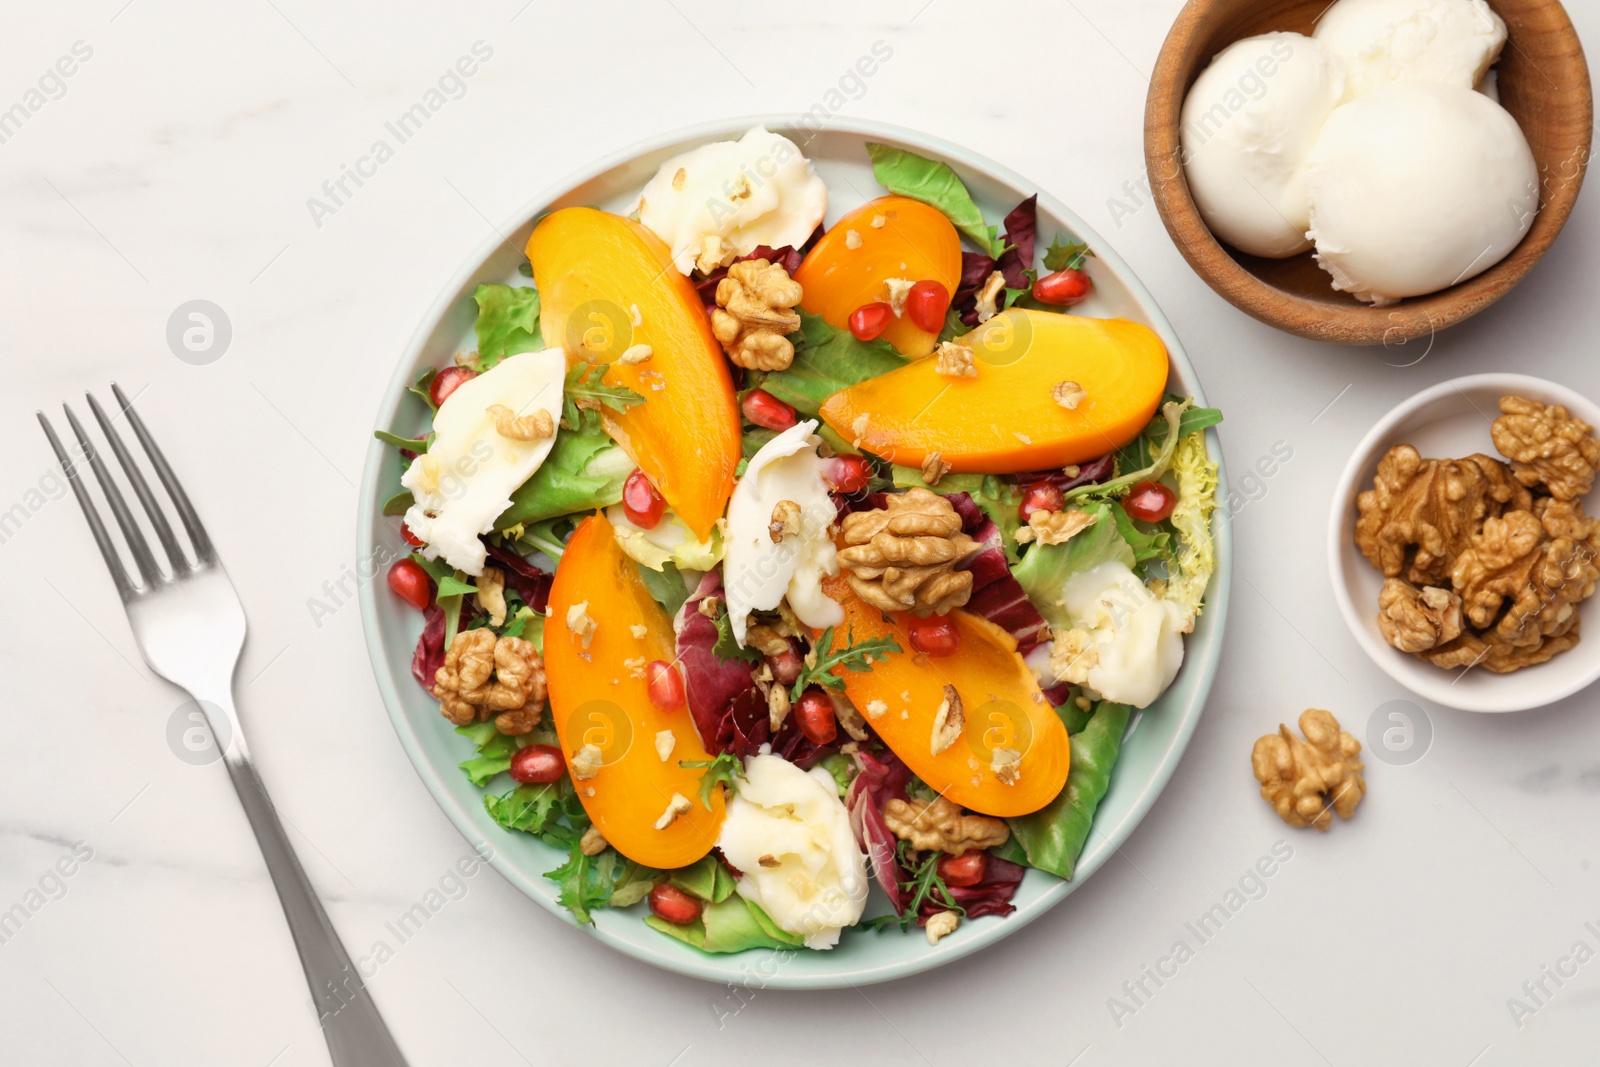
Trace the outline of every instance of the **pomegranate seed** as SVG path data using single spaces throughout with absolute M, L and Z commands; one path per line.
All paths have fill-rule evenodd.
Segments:
M 664 500 L 641 470 L 635 469 L 625 481 L 622 501 L 624 512 L 629 521 L 642 529 L 652 529 L 659 524 L 666 506 Z
M 1039 302 L 1055 306 L 1070 306 L 1078 303 L 1087 297 L 1092 287 L 1092 281 L 1085 272 L 1074 268 L 1068 268 L 1044 276 L 1036 281 L 1032 288 L 1032 294 Z
M 1135 485 L 1121 503 L 1128 515 L 1137 520 L 1148 522 L 1158 522 L 1170 516 L 1176 505 L 1176 495 L 1172 489 L 1159 482 L 1147 481 Z
M 509 774 L 517 783 L 548 784 L 559 780 L 565 769 L 565 762 L 561 751 L 553 746 L 534 744 L 519 748 L 511 757 Z
M 892 309 L 889 304 L 882 302 L 873 302 L 861 306 L 851 313 L 848 319 L 849 329 L 856 338 L 863 341 L 872 341 L 882 334 L 894 317 Z
M 937 281 L 925 280 L 914 284 L 906 295 L 905 313 L 918 328 L 929 333 L 939 333 L 943 328 L 949 301 L 949 292 Z
M 845 494 L 849 494 L 859 492 L 867 488 L 871 481 L 873 470 L 871 465 L 863 456 L 856 454 L 846 454 L 834 458 L 825 468 L 824 477 L 834 491 Z
M 414 534 L 406 523 L 402 522 L 400 528 L 400 533 L 404 541 L 413 546 L 421 546 L 425 543 Z
M 969 851 L 957 856 L 947 855 L 941 858 L 937 866 L 938 873 L 948 887 L 970 887 L 982 881 L 986 872 L 986 853 L 982 851 Z
M 819 688 L 811 688 L 804 692 L 794 707 L 796 721 L 803 736 L 817 745 L 825 745 L 831 743 L 837 735 L 837 721 L 831 700 Z
M 700 917 L 703 907 L 702 902 L 684 891 L 669 884 L 664 883 L 651 890 L 648 900 L 651 911 L 658 917 L 667 922 L 676 925 L 683 925 L 693 922 Z
M 684 682 L 678 669 L 674 665 L 658 659 L 645 665 L 649 697 L 655 706 L 664 710 L 673 710 L 683 706 L 686 700 Z
M 431 581 L 421 566 L 412 559 L 407 558 L 398 561 L 391 566 L 387 576 L 388 586 L 400 597 L 417 610 L 421 611 L 426 609 L 432 601 L 432 592 Z
M 945 615 L 936 615 L 931 617 L 914 619 L 909 626 L 909 641 L 913 648 L 933 657 L 947 656 L 955 652 L 959 646 L 959 633 L 951 620 Z
M 1024 487 L 1019 509 L 1019 516 L 1026 523 L 1033 512 L 1059 512 L 1065 503 L 1065 494 L 1061 489 L 1047 482 L 1038 482 Z
M 753 424 L 772 430 L 781 432 L 795 425 L 797 420 L 796 409 L 764 390 L 754 389 L 747 394 L 741 404 L 741 409 L 746 419 Z
M 439 407 L 460 385 L 476 376 L 477 372 L 465 367 L 451 366 L 439 372 L 434 378 L 430 386 L 430 395 L 435 407 Z
M 772 672 L 774 681 L 783 686 L 791 686 L 799 676 L 803 665 L 802 656 L 792 648 L 776 656 L 769 656 L 766 661 Z

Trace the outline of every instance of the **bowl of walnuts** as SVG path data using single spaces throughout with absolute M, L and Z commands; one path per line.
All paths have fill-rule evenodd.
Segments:
M 1414 396 L 1387 414 L 1358 445 L 1340 480 L 1329 523 L 1330 570 L 1342 614 L 1358 642 L 1379 667 L 1410 691 L 1440 704 L 1469 711 L 1504 712 L 1538 707 L 1571 695 L 1600 678 L 1600 634 L 1582 644 L 1583 615 L 1600 579 L 1600 520 L 1591 497 L 1600 463 L 1600 406 L 1560 384 L 1520 374 L 1482 374 L 1445 381 Z

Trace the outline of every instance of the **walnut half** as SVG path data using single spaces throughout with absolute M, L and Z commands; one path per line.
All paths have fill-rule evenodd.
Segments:
M 444 664 L 436 671 L 433 693 L 440 701 L 442 715 L 459 726 L 496 717 L 496 727 L 503 733 L 518 735 L 529 732 L 540 722 L 546 693 L 545 676 L 542 661 L 532 643 L 517 637 L 498 637 L 487 627 L 458 633 L 446 654 Z
M 1600 461 L 1600 442 L 1592 436 L 1593 426 L 1570 414 L 1562 405 L 1545 405 L 1537 401 L 1515 396 L 1504 396 L 1498 402 L 1502 415 L 1493 422 L 1491 432 L 1496 448 L 1512 462 L 1512 470 L 1522 484 L 1531 487 L 1543 484 L 1556 499 L 1566 501 L 1581 497 L 1592 488 Z
M 801 319 L 792 309 L 802 298 L 803 288 L 789 276 L 782 266 L 763 259 L 735 262 L 717 286 L 715 295 L 717 306 L 711 314 L 712 331 L 732 362 L 743 368 L 764 371 L 784 370 L 790 366 L 795 351 L 786 335 L 800 329 Z
M 1351 734 L 1342 731 L 1336 718 L 1326 710 L 1308 709 L 1298 718 L 1304 740 L 1293 735 L 1285 724 L 1280 724 L 1279 733 L 1260 737 L 1252 749 L 1251 764 L 1262 795 L 1287 825 L 1302 828 L 1310 826 L 1326 832 L 1332 822 L 1331 810 L 1344 819 L 1351 818 L 1366 789 L 1359 758 L 1360 744 Z
M 886 803 L 883 813 L 885 822 L 895 835 L 920 850 L 944 852 L 953 855 L 961 855 L 970 850 L 983 850 L 1003 844 L 1010 836 L 1009 827 L 1003 820 L 975 814 L 963 814 L 962 809 L 941 795 L 929 801 L 891 799 Z
M 880 610 L 894 612 L 909 610 L 921 617 L 943 613 L 965 604 L 971 595 L 972 574 L 955 569 L 980 547 L 962 531 L 962 521 L 947 499 L 926 489 L 915 488 L 888 497 L 884 508 L 847 515 L 841 529 L 846 546 L 837 553 L 849 584 L 856 594 Z
M 1396 577 L 1385 580 L 1379 596 L 1379 628 L 1386 640 L 1399 651 L 1410 653 L 1421 653 L 1455 639 L 1462 633 L 1463 626 L 1461 597 L 1452 591 L 1436 586 L 1416 587 Z

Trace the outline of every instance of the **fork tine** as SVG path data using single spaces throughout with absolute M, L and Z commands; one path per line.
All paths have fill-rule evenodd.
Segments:
M 145 510 L 168 556 L 175 576 L 186 571 L 189 565 L 166 517 L 152 493 L 146 481 L 97 400 L 92 394 L 86 394 L 87 401 L 98 423 Z
M 86 490 L 82 484 L 77 469 L 64 449 L 51 424 L 43 412 L 39 411 L 37 416 L 53 450 L 59 461 L 95 539 L 103 558 L 111 573 L 116 589 L 123 600 L 130 599 L 134 591 L 116 551 L 115 547 Z
M 130 402 L 115 382 L 110 385 L 122 412 L 126 414 L 135 434 L 146 452 L 159 478 L 176 507 L 195 548 L 197 558 L 202 564 L 215 562 L 215 553 L 209 537 L 189 499 L 165 458 Z
M 73 411 L 63 403 L 63 410 L 83 453 L 87 458 L 137 564 L 146 588 L 154 587 L 164 580 L 149 546 L 125 502 L 119 489 Z

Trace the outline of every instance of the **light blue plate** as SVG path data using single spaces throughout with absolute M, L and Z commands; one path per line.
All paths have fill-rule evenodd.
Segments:
M 970 921 L 932 948 L 918 932 L 847 933 L 833 952 L 796 952 L 783 961 L 758 959 L 759 952 L 726 957 L 702 954 L 643 925 L 644 907 L 596 913 L 596 925 L 584 929 L 596 939 L 649 964 L 713 981 L 740 980 L 752 970 L 772 975 L 768 987 L 829 988 L 885 981 L 946 964 L 1016 932 L 1068 896 L 1126 840 L 1169 779 L 1199 719 L 1220 657 L 1231 573 L 1231 526 L 1224 520 L 1216 525 L 1218 569 L 1196 630 L 1188 639 L 1184 667 L 1166 695 L 1135 719 L 1073 884 L 1030 870 L 1017 892 L 1012 916 Z M 426 312 L 379 404 L 377 427 L 411 438 L 427 427 L 425 407 L 405 390 L 426 367 L 447 365 L 457 350 L 475 348 L 473 289 L 480 282 L 529 284 L 517 271 L 534 219 L 558 207 L 583 204 L 624 212 L 663 160 L 700 143 L 737 137 L 757 122 L 798 142 L 830 187 L 829 221 L 883 192 L 873 179 L 863 142 L 882 141 L 946 161 L 958 171 L 989 220 L 997 221 L 1036 187 L 1003 167 L 952 144 L 898 127 L 846 119 L 814 131 L 801 116 L 783 115 L 724 121 L 670 134 L 611 156 L 531 202 L 499 227 L 509 237 L 489 242 L 472 256 Z M 560 865 L 565 857 L 529 835 L 502 830 L 484 811 L 482 795 L 456 766 L 471 752 L 409 672 L 422 616 L 400 603 L 379 580 L 362 586 L 361 612 L 377 683 L 401 742 L 436 800 L 468 840 L 493 845 L 495 869 L 562 921 L 572 921 L 542 873 Z M 1040 248 L 1059 232 L 1085 239 L 1096 253 L 1088 264 L 1096 295 L 1076 309 L 1084 315 L 1126 317 L 1154 328 L 1169 349 L 1172 367 L 1169 390 L 1205 401 L 1196 375 L 1173 330 L 1144 287 L 1105 240 L 1065 206 L 1040 190 L 1038 206 Z M 369 450 L 360 496 L 359 553 L 387 552 L 392 559 L 405 552 L 397 519 L 381 516 L 381 504 L 398 490 L 402 462 L 395 449 L 375 442 Z M 1211 455 L 1221 457 L 1214 431 L 1208 434 Z M 501 793 L 512 783 L 503 775 L 491 788 Z M 1219 482 L 1219 499 L 1226 500 L 1226 478 Z

